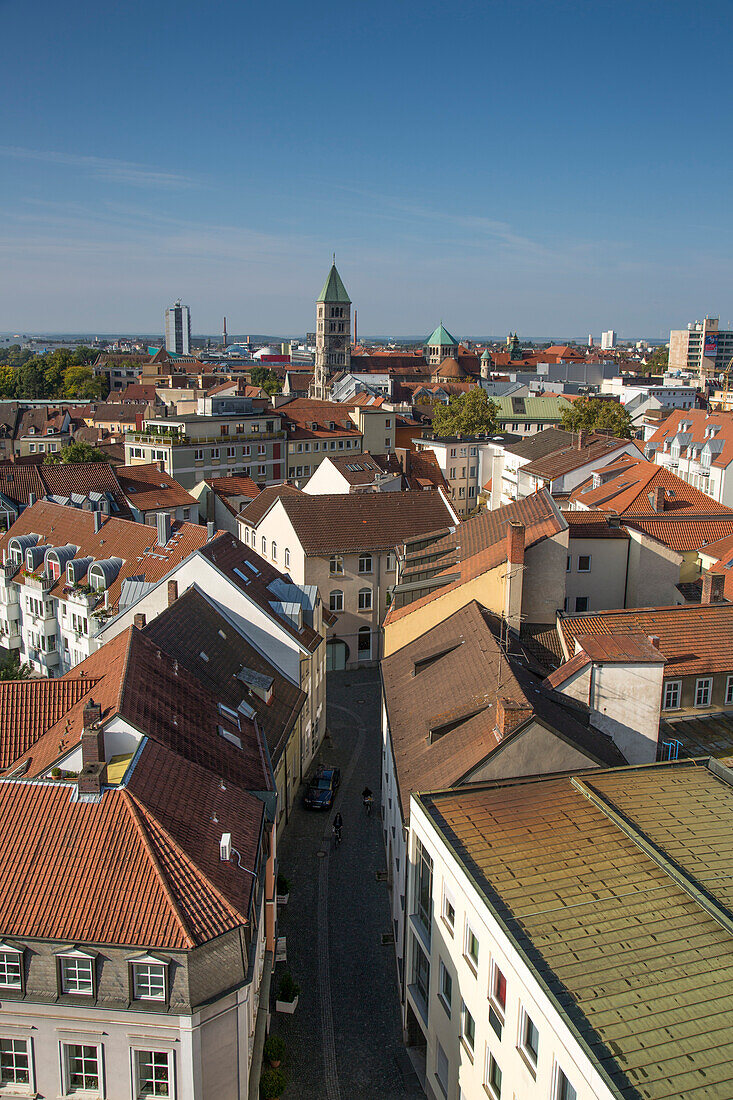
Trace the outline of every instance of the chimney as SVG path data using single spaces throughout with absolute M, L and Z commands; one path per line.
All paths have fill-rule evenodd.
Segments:
M 28 499 L 28 506 L 31 507 L 36 503 L 36 493 L 30 492 Z
M 102 524 L 102 513 L 96 509 L 93 513 L 93 528 L 95 533 L 97 533 L 101 530 Z
M 170 607 L 178 598 L 178 586 L 177 581 L 174 579 L 168 581 L 167 591 L 168 593 L 168 606 Z
M 83 765 L 104 763 L 105 759 L 104 746 L 104 734 L 101 728 L 101 707 L 90 698 L 83 708 L 82 716 L 83 720 L 83 728 L 81 745 L 82 749 L 82 761 Z
M 648 639 L 651 645 L 655 648 L 659 650 L 660 648 L 660 638 L 655 635 L 648 635 Z
M 156 514 L 157 536 L 157 541 L 159 546 L 165 546 L 168 542 L 171 536 L 171 518 L 169 514 L 164 512 L 159 512 Z
M 145 613 L 136 613 L 134 616 L 134 625 L 138 630 L 142 630 L 146 625 L 146 617 Z
M 578 450 L 582 450 L 586 444 L 590 433 L 585 429 L 580 429 L 578 432 L 578 440 L 577 444 Z
M 510 522 L 507 526 L 506 538 L 507 546 L 507 561 L 509 565 L 523 565 L 524 561 L 525 529 L 524 525 L 514 522 Z
M 531 717 L 533 712 L 526 700 L 517 701 L 504 697 L 499 697 L 496 703 L 496 728 L 499 735 L 502 739 Z
M 652 507 L 656 513 L 663 513 L 665 509 L 665 499 L 666 491 L 664 486 L 656 486 L 654 490 Z
M 215 537 L 216 531 L 216 523 L 213 521 L 207 521 L 207 541 L 211 541 Z M 212 501 L 213 499 L 213 493 L 212 495 Z
M 724 574 L 707 572 L 703 576 L 701 604 L 708 604 L 720 603 L 724 601 L 724 594 L 725 578 Z
M 85 763 L 79 773 L 78 780 L 78 793 L 81 795 L 85 794 L 100 795 L 102 786 L 106 781 L 107 777 L 107 766 L 106 762 L 102 761 L 97 763 Z

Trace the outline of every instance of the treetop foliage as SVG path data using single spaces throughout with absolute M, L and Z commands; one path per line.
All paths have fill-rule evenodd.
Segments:
M 567 431 L 576 432 L 584 429 L 605 431 L 619 438 L 633 438 L 633 428 L 630 416 L 626 409 L 618 402 L 589 397 L 581 397 L 573 402 L 571 408 L 563 411 L 560 426 Z
M 37 356 L 16 344 L 0 349 L 0 400 L 24 399 L 74 399 L 95 400 L 106 395 L 106 383 L 104 378 L 95 378 L 89 365 L 97 356 L 97 351 L 81 345 L 75 349 L 60 348 L 46 354 Z
M 488 398 L 486 391 L 478 386 L 474 386 L 463 395 L 450 398 L 449 404 L 437 407 L 433 421 L 433 430 L 436 437 L 459 435 L 472 435 L 496 432 L 498 408 L 496 404 Z

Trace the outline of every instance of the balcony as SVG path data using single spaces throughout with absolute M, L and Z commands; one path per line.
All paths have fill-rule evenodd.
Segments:
M 25 573 L 25 583 L 30 588 L 45 592 L 49 591 L 55 582 L 55 578 L 35 573 Z
M 53 668 L 59 665 L 59 655 L 58 651 L 46 652 L 34 649 L 29 649 L 28 654 L 30 660 L 38 663 L 44 668 Z
M 90 608 L 95 605 L 99 597 L 99 593 L 87 585 L 80 585 L 75 587 L 68 587 L 64 589 L 64 598 L 69 602 L 88 610 Z
M 0 622 L 17 622 L 20 618 L 21 612 L 18 600 L 8 603 L 4 603 L 0 602 Z

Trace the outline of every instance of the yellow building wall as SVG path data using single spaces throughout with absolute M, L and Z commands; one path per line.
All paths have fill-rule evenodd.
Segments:
M 393 622 L 384 625 L 384 657 L 388 656 L 414 640 L 474 600 L 496 614 L 503 614 L 504 608 L 507 566 L 505 561 L 493 569 L 433 599 Z

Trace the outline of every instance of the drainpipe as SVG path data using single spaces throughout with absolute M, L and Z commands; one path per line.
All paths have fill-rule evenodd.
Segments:
M 259 1001 L 247 1095 L 250 1098 L 256 1098 L 259 1093 L 259 1083 L 262 1064 L 264 1043 L 270 1014 L 269 1005 L 274 952 L 267 949 L 264 956 L 263 970 L 259 993 Z

